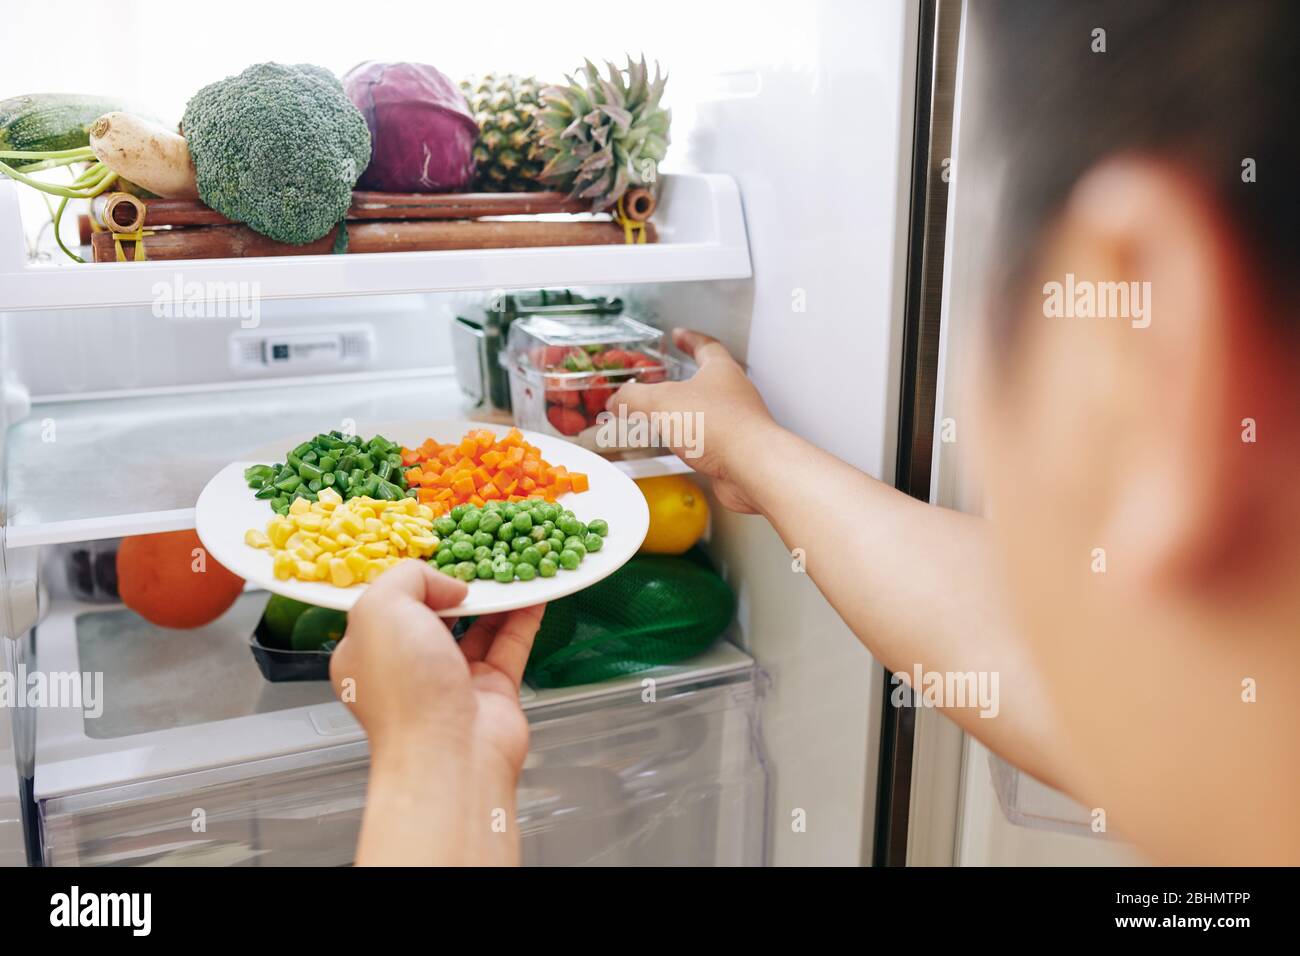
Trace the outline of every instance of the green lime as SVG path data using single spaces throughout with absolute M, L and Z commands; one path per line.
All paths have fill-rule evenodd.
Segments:
M 291 636 L 299 617 L 314 606 L 299 601 L 278 595 L 272 595 L 266 606 L 263 616 L 264 629 L 268 645 L 277 648 L 289 648 L 291 644 Z
M 317 607 L 310 607 L 299 616 L 291 636 L 291 645 L 294 650 L 320 650 L 325 643 L 331 641 L 337 642 L 342 638 L 347 625 L 347 614 L 342 611 Z

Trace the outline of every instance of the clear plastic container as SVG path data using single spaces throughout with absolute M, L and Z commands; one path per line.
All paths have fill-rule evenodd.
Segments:
M 622 452 L 617 428 L 602 428 L 598 418 L 611 394 L 629 380 L 656 383 L 677 377 L 678 365 L 665 351 L 664 332 L 624 315 L 576 315 L 530 316 L 517 321 L 510 326 L 507 347 L 499 360 L 509 374 L 514 421 L 519 427 L 566 438 L 602 455 Z

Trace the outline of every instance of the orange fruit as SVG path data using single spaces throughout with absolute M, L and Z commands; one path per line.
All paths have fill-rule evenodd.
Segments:
M 119 595 L 126 606 L 155 625 L 171 628 L 197 628 L 220 617 L 240 595 L 244 581 L 219 564 L 204 548 L 194 530 L 125 537 L 119 547 L 116 560 Z
M 682 475 L 670 475 L 636 480 L 647 501 L 650 513 L 649 530 L 640 550 L 644 553 L 665 554 L 681 554 L 690 549 L 708 529 L 709 509 L 704 493 L 693 481 Z

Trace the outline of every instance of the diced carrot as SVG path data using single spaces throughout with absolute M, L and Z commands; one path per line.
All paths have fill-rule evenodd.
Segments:
M 430 488 L 420 488 L 417 493 L 419 502 L 425 504 L 431 503 L 437 500 L 438 493 L 436 489 Z
M 421 468 L 411 467 L 404 473 L 408 484 L 422 484 L 424 476 Z
M 484 485 L 490 483 L 492 479 L 490 473 L 484 468 L 480 466 L 473 471 L 472 475 L 476 488 L 480 488 Z
M 512 496 L 516 489 L 518 484 L 517 480 L 512 479 L 506 484 L 502 485 L 498 485 L 503 493 L 508 496 Z
M 505 457 L 502 452 L 495 450 L 491 450 L 482 454 L 480 460 L 482 464 L 490 468 L 495 468 Z
M 525 458 L 521 466 L 522 474 L 530 478 L 537 479 L 541 477 L 541 466 L 538 460 Z
M 456 461 L 457 453 L 455 448 L 448 447 L 440 450 L 437 454 L 437 458 L 445 465 L 451 465 Z
M 455 494 L 462 496 L 467 496 L 475 492 L 475 487 L 472 478 L 467 475 L 457 479 L 452 485 L 452 489 Z
M 481 508 L 487 502 L 477 494 L 474 494 L 469 497 L 469 503 Z
M 588 481 L 588 476 L 584 473 L 578 473 L 570 473 L 569 478 L 571 485 L 571 490 L 575 493 L 579 493 L 587 491 L 589 486 Z
M 500 492 L 494 483 L 489 482 L 478 489 L 478 493 L 484 498 L 489 500 L 500 497 Z
M 444 502 L 454 497 L 455 494 L 451 488 L 443 488 L 437 492 L 437 500 Z
M 524 476 L 519 481 L 519 489 L 524 492 L 531 492 L 537 487 L 537 483 L 532 477 Z
M 568 493 L 571 489 L 570 479 L 566 474 L 556 479 L 551 486 L 554 490 L 557 496 L 561 494 Z
M 499 444 L 506 447 L 517 446 L 522 445 L 523 441 L 523 435 L 517 427 L 512 427 Z
M 403 465 L 410 466 L 416 464 L 421 460 L 420 452 L 407 449 L 403 449 L 401 453 L 401 458 Z

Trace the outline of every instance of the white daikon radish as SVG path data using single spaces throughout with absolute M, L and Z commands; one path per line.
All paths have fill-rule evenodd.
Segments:
M 120 176 L 164 198 L 198 199 L 194 170 L 186 141 L 182 136 L 146 119 L 116 110 L 101 116 L 90 127 L 90 146 L 97 158 Z

